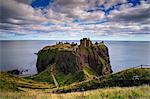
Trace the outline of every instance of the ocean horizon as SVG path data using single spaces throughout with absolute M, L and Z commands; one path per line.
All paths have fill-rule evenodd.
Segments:
M 36 53 L 44 47 L 47 46 L 53 45 L 60 41 L 63 42 L 67 42 L 72 43 L 70 42 L 75 42 L 79 44 L 79 40 L 1 40 L 0 43 L 0 68 L 1 71 L 6 71 L 14 69 L 20 69 L 18 70 L 27 69 L 30 71 L 26 74 L 33 74 L 37 73 L 36 67 L 36 63 L 37 57 L 34 53 Z M 136 66 L 143 65 L 150 65 L 150 41 L 104 41 L 109 50 L 110 62 L 112 67 L 113 73 L 118 72 L 122 70 Z M 101 42 L 101 40 L 93 40 L 93 43 L 97 42 L 95 41 Z

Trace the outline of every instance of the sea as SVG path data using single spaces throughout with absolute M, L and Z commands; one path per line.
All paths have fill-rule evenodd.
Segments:
M 71 40 L 67 41 L 63 40 L 15 40 L 10 40 L 6 41 L 0 41 L 0 71 L 6 71 L 16 69 L 23 70 L 28 69 L 28 72 L 25 74 L 36 74 L 37 72 L 36 66 L 37 56 L 37 55 L 33 53 L 36 53 L 44 47 L 47 46 L 53 45 L 60 41 L 65 42 L 75 42 L 79 44 L 79 41 L 77 40 Z M 122 70 L 141 65 L 150 65 L 150 41 L 104 41 L 105 45 L 107 46 L 109 50 L 110 62 L 114 73 L 118 72 Z M 95 42 L 97 41 L 92 41 Z

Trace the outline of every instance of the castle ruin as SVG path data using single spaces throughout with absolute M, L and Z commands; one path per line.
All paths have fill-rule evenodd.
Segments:
M 90 39 L 88 38 L 84 38 L 80 40 L 80 46 L 88 47 L 92 45 L 92 43 Z

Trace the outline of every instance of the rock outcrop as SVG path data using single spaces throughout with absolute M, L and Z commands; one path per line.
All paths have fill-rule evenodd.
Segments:
M 13 70 L 7 71 L 7 73 L 14 75 L 22 75 L 26 72 L 28 72 L 28 69 L 21 70 L 15 69 Z
M 59 44 L 54 45 L 45 47 L 37 53 L 38 57 L 36 65 L 37 67 L 38 73 L 40 73 L 53 65 L 53 69 L 55 73 L 56 79 L 60 80 L 59 74 L 60 76 L 60 73 L 63 80 L 64 83 L 66 79 L 68 79 L 67 76 L 70 77 L 72 77 L 72 76 L 69 75 L 73 75 L 73 77 L 78 77 L 81 76 L 85 79 L 96 76 L 101 76 L 106 75 L 112 73 L 112 71 L 110 63 L 108 49 L 104 44 L 103 42 L 96 44 L 92 44 L 92 43 L 89 39 L 85 38 L 84 38 L 80 40 L 80 45 L 65 43 L 59 42 Z M 62 75 L 64 76 L 66 77 L 62 77 Z M 71 81 L 74 82 L 76 81 Z

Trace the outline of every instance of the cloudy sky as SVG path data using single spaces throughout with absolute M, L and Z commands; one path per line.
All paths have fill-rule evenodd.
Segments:
M 94 40 L 121 40 L 150 41 L 150 0 L 0 0 L 0 15 L 1 19 L 0 24 L 0 40 L 77 40 L 83 37 L 89 37 Z

